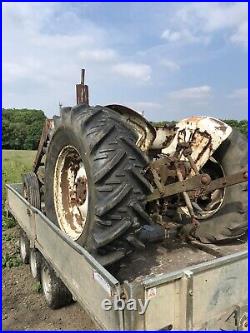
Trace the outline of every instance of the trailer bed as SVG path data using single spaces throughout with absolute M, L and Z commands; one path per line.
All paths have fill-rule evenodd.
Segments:
M 83 306 L 100 328 L 112 330 L 135 329 L 148 330 L 163 329 L 167 330 L 221 329 L 239 329 L 246 324 L 247 288 L 247 240 L 239 240 L 230 245 L 216 246 L 212 245 L 207 246 L 195 241 L 191 243 L 166 240 L 158 244 L 151 244 L 143 252 L 133 254 L 121 261 L 121 267 L 118 272 L 113 268 L 109 271 L 100 264 L 84 249 L 75 243 L 60 230 L 40 211 L 32 206 L 22 197 L 22 184 L 11 184 L 7 186 L 7 203 L 9 212 L 13 215 L 30 240 L 30 246 L 38 249 L 53 268 L 71 292 L 76 300 Z M 125 309 L 121 311 L 114 310 L 106 311 L 101 308 L 101 301 L 106 298 L 113 300 L 115 297 L 128 300 L 132 298 L 150 301 L 145 313 L 141 315 L 136 311 L 129 311 Z M 234 320 L 228 319 L 233 312 L 237 318 Z

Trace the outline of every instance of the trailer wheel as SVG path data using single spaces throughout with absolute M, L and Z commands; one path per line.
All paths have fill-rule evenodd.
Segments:
M 61 108 L 61 117 L 55 118 L 55 130 L 47 152 L 45 171 L 45 203 L 46 215 L 62 230 L 75 241 L 86 248 L 104 265 L 110 264 L 120 259 L 138 247 L 144 246 L 136 237 L 136 232 L 145 224 L 151 223 L 151 219 L 145 211 L 145 197 L 151 190 L 151 186 L 144 176 L 144 168 L 148 162 L 146 155 L 135 145 L 140 137 L 132 127 L 128 126 L 119 114 L 107 107 L 79 105 L 73 108 Z
M 20 255 L 21 259 L 24 264 L 28 264 L 29 263 L 30 255 L 30 244 L 29 240 L 26 235 L 24 231 L 21 231 L 20 234 L 19 242 L 20 250 Z
M 41 272 L 41 282 L 44 296 L 47 304 L 50 308 L 55 309 L 62 307 L 71 303 L 72 301 L 72 295 L 62 281 L 56 275 L 54 271 L 48 263 L 44 260 L 43 261 Z
M 34 279 L 38 280 L 40 283 L 41 279 L 41 270 L 42 260 L 42 256 L 38 250 L 34 248 L 33 247 L 30 251 L 30 267 L 31 273 Z

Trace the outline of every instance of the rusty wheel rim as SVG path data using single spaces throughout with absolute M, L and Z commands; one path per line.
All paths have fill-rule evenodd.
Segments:
M 67 146 L 63 148 L 58 156 L 55 168 L 53 192 L 54 192 L 54 202 L 57 219 L 59 225 L 62 230 L 73 239 L 76 240 L 80 237 L 84 229 L 86 223 L 88 210 L 88 184 L 86 171 L 82 160 L 78 151 L 72 146 Z

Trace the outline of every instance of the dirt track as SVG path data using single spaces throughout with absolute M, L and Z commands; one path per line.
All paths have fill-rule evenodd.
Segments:
M 95 325 L 85 311 L 76 303 L 64 308 L 56 310 L 49 309 L 46 304 L 42 293 L 38 291 L 37 285 L 30 273 L 29 266 L 21 264 L 19 267 L 4 268 L 2 274 L 2 302 L 3 306 L 2 311 L 2 316 L 3 330 L 95 330 L 96 326 Z M 8 241 L 4 240 L 2 245 L 3 255 L 9 253 L 18 259 L 18 233 L 17 226 L 2 233 L 12 238 Z

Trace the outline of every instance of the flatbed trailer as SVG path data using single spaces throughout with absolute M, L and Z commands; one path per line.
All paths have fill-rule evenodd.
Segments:
M 87 312 L 99 328 L 107 330 L 247 330 L 248 321 L 247 312 L 248 291 L 247 278 L 247 241 L 239 240 L 229 245 L 205 245 L 195 241 L 189 243 L 166 240 L 158 244 L 149 245 L 144 251 L 129 256 L 121 262 L 121 267 L 118 272 L 106 269 L 92 256 L 55 226 L 42 212 L 31 205 L 22 195 L 22 184 L 7 184 L 7 210 L 16 220 L 29 239 L 30 247 L 37 249 L 70 291 L 74 298 Z M 104 299 L 128 301 L 132 299 L 143 302 L 148 301 L 148 305 L 144 314 L 139 314 L 138 309 L 129 311 L 126 307 L 122 310 L 111 309 L 107 311 L 101 305 Z

